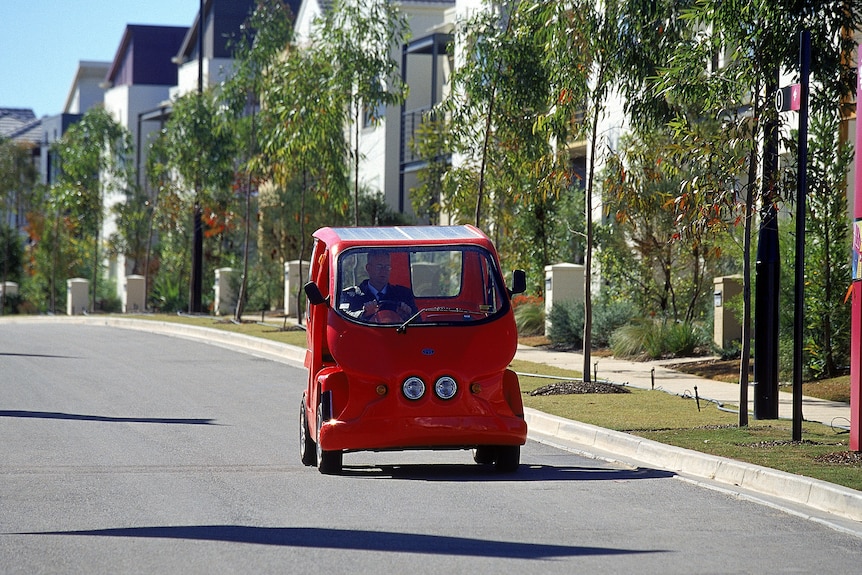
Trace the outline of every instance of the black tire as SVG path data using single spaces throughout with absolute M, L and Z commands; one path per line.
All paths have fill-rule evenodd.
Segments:
M 302 463 L 307 466 L 317 466 L 316 443 L 311 439 L 306 412 L 304 398 L 301 403 L 300 420 L 300 453 Z
M 316 456 L 318 469 L 320 473 L 334 475 L 340 474 L 342 470 L 343 454 L 341 450 L 333 451 L 325 451 L 320 446 L 320 432 L 324 421 L 323 416 L 323 406 L 322 402 L 318 404 L 317 415 L 317 432 L 318 442 L 315 444 L 316 448 Z
M 520 446 L 496 446 L 496 455 L 495 466 L 497 471 L 508 473 L 517 471 L 520 464 Z
M 489 465 L 495 462 L 496 449 L 492 446 L 478 446 L 472 450 L 473 458 L 476 463 L 482 465 Z

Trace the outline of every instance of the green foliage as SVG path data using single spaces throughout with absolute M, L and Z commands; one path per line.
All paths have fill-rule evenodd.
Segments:
M 37 175 L 36 166 L 33 161 L 33 152 L 30 146 L 13 141 L 0 134 L 0 211 L 5 221 L 12 222 L 21 217 L 38 205 L 40 188 L 36 185 Z
M 116 219 L 117 232 L 107 238 L 110 253 L 124 255 L 131 264 L 132 274 L 143 274 L 149 238 L 149 231 L 150 223 L 153 217 L 153 205 L 147 194 L 138 186 L 131 186 L 125 191 L 123 200 L 113 205 L 111 210 Z
M 284 286 L 284 275 L 283 268 L 278 263 L 268 258 L 258 258 L 255 264 L 250 270 L 248 285 L 247 309 L 258 311 L 267 311 L 283 304 Z
M 584 307 L 582 303 L 565 301 L 553 304 L 550 311 L 548 319 L 550 324 L 547 335 L 551 342 L 558 345 L 574 348 L 583 347 L 584 319 Z
M 605 171 L 604 186 L 607 210 L 614 216 L 600 237 L 609 252 L 599 257 L 615 272 L 625 278 L 624 284 L 636 287 L 642 313 L 654 312 L 681 321 L 691 321 L 703 315 L 708 308 L 712 278 L 715 274 L 720 252 L 715 245 L 715 234 L 696 225 L 683 235 L 678 230 L 679 206 L 674 200 L 682 184 L 680 164 L 667 161 L 668 152 L 674 145 L 672 136 L 665 130 L 656 130 L 637 137 L 623 138 L 618 152 L 610 155 Z
M 352 139 L 354 225 L 360 225 L 360 199 L 359 165 L 361 158 L 359 143 L 359 131 L 362 124 L 377 125 L 383 118 L 386 107 L 397 106 L 404 102 L 408 88 L 401 78 L 399 62 L 393 58 L 393 46 L 400 46 L 409 39 L 409 29 L 405 18 L 393 3 L 376 0 L 337 0 L 316 20 L 311 39 L 324 61 L 330 63 L 332 74 L 325 85 L 346 97 L 349 104 L 350 121 L 342 124 L 342 128 L 351 127 L 352 137 L 346 129 L 342 131 L 344 148 L 349 148 Z
M 851 229 L 847 220 L 846 175 L 853 159 L 852 147 L 847 143 L 840 145 L 838 137 L 841 120 L 837 113 L 821 112 L 811 116 L 808 170 L 809 192 L 807 198 L 806 238 L 805 253 L 806 266 L 805 305 L 805 346 L 808 356 L 807 366 L 814 378 L 828 378 L 841 374 L 849 363 L 850 337 L 850 302 L 844 298 L 851 281 L 851 270 L 847 255 L 851 250 Z
M 116 282 L 112 280 L 100 282 L 97 286 L 96 303 L 95 310 L 104 313 L 120 313 L 122 310 L 122 301 L 118 294 Z
M 149 304 L 156 310 L 162 312 L 173 312 L 184 311 L 188 309 L 188 291 L 187 282 L 182 281 L 180 276 L 167 273 L 157 275 L 150 292 L 150 299 Z
M 229 201 L 234 175 L 234 159 L 237 153 L 237 141 L 226 116 L 226 111 L 214 91 L 190 92 L 174 101 L 172 114 L 163 132 L 166 165 L 174 170 L 180 179 L 178 183 L 195 196 L 195 200 L 206 206 L 223 205 Z
M 276 257 L 282 262 L 307 256 L 310 246 L 307 238 L 318 225 L 329 225 L 349 211 L 348 152 L 344 132 L 348 120 L 346 95 L 334 80 L 335 70 L 323 51 L 312 45 L 304 49 L 290 50 L 265 75 L 261 116 L 260 153 L 256 160 L 259 170 L 271 180 L 271 184 L 260 189 L 260 253 Z
M 22 275 L 23 251 L 23 243 L 19 232 L 4 222 L 0 222 L 0 282 L 9 281 L 20 283 Z
M 602 293 L 594 302 L 592 330 L 592 344 L 598 348 L 608 347 L 613 333 L 619 328 L 627 324 L 639 311 L 631 299 L 625 298 L 614 298 Z
M 67 220 L 54 222 L 53 248 L 57 248 L 63 241 L 77 240 L 85 245 L 83 252 L 67 250 L 61 260 L 80 257 L 83 263 L 86 252 L 90 263 L 91 307 L 96 310 L 103 243 L 107 238 L 101 238 L 105 202 L 111 195 L 132 193 L 134 177 L 134 150 L 131 133 L 120 124 L 102 107 L 98 106 L 87 111 L 78 123 L 72 125 L 64 135 L 52 146 L 59 156 L 61 169 L 57 184 L 51 189 L 49 210 L 58 220 L 62 217 Z M 53 289 L 57 289 L 57 282 L 72 276 L 58 275 L 57 270 L 51 270 Z M 71 237 L 62 238 L 67 231 Z M 121 229 L 121 234 L 129 230 Z
M 514 310 L 515 322 L 520 336 L 535 336 L 544 334 L 545 330 L 545 317 L 544 302 L 540 300 L 534 301 L 525 301 L 514 306 Z
M 610 345 L 615 357 L 642 359 L 656 359 L 668 357 L 681 357 L 695 355 L 710 347 L 710 337 L 706 332 L 695 324 L 687 322 L 677 322 L 653 318 L 642 318 L 634 320 L 614 331 L 610 339 Z

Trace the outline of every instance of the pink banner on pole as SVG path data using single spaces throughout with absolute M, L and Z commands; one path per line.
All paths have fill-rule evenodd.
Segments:
M 856 131 L 855 144 L 855 162 L 853 242 L 852 255 L 853 273 L 851 319 L 851 429 L 849 447 L 851 451 L 862 451 L 862 46 L 860 46 L 857 55 Z

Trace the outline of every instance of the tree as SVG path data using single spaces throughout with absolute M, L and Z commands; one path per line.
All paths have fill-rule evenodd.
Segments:
M 96 309 L 97 285 L 100 268 L 100 235 L 104 214 L 104 203 L 107 195 L 113 193 L 128 193 L 133 186 L 132 155 L 133 148 L 131 134 L 122 126 L 102 107 L 94 107 L 87 111 L 78 123 L 74 124 L 55 145 L 61 161 L 61 172 L 55 192 L 58 208 L 80 222 L 80 230 L 92 243 L 92 267 L 91 271 L 92 295 L 92 309 Z
M 683 237 L 676 231 L 677 213 L 674 201 L 680 185 L 680 178 L 687 168 L 666 162 L 668 151 L 673 145 L 669 130 L 656 131 L 623 138 L 619 151 L 610 155 L 606 166 L 605 191 L 606 208 L 613 218 L 614 229 L 623 243 L 622 250 L 633 251 L 636 256 L 627 266 L 613 270 L 628 279 L 627 284 L 635 287 L 633 298 L 644 298 L 639 303 L 642 312 L 657 314 L 666 319 L 689 323 L 693 321 L 703 312 L 705 299 L 711 277 L 706 276 L 715 254 L 710 247 L 710 234 L 699 233 L 695 230 Z M 615 252 L 609 248 L 607 257 Z
M 571 167 L 566 145 L 581 136 L 586 136 L 588 140 L 585 198 L 585 243 L 584 364 L 583 373 L 584 381 L 590 381 L 590 358 L 592 319 L 592 262 L 594 243 L 593 207 L 600 136 L 598 129 L 600 121 L 604 116 L 610 91 L 621 74 L 619 54 L 624 51 L 629 41 L 625 36 L 625 28 L 621 26 L 621 4 L 615 0 L 609 0 L 598 4 L 590 0 L 559 2 L 548 0 L 535 3 L 530 9 L 540 24 L 537 28 L 544 46 L 550 82 L 551 108 L 537 123 L 537 127 L 557 143 L 557 151 L 552 160 L 556 168 L 550 174 L 562 174 L 571 179 Z
M 225 111 L 213 89 L 203 92 L 190 92 L 175 100 L 171 117 L 163 131 L 164 140 L 161 144 L 166 162 L 167 172 L 177 186 L 184 186 L 196 212 L 202 213 L 208 208 L 210 214 L 217 218 L 222 217 L 226 208 L 231 202 L 231 192 L 234 179 L 234 161 L 237 151 L 237 141 L 225 116 Z M 190 286 L 190 311 L 194 311 L 193 305 L 194 278 Z
M 294 253 L 301 260 L 308 256 L 307 227 L 323 223 L 331 224 L 335 216 L 348 212 L 349 199 L 344 130 L 348 98 L 337 79 L 329 54 L 312 45 L 305 48 L 291 48 L 265 75 L 262 108 L 261 152 L 255 161 L 257 167 L 271 182 L 261 190 L 261 250 L 278 253 L 283 264 Z
M 679 43 L 667 66 L 658 72 L 657 93 L 671 102 L 682 104 L 673 123 L 677 130 L 677 156 L 698 160 L 702 166 L 687 178 L 676 201 L 683 221 L 694 227 L 722 227 L 738 219 L 739 197 L 744 198 L 743 298 L 744 304 L 742 359 L 740 365 L 740 404 L 747 405 L 751 305 L 750 232 L 754 207 L 759 203 L 766 217 L 771 217 L 781 199 L 780 178 L 776 172 L 777 126 L 772 100 L 780 71 L 798 68 L 798 32 L 808 28 L 817 40 L 812 70 L 824 88 L 824 103 L 837 94 L 848 94 L 852 88 L 851 74 L 847 64 L 851 40 L 847 31 L 859 29 L 862 7 L 839 0 L 831 2 L 783 2 L 761 1 L 742 3 L 702 0 L 682 11 L 681 18 L 693 23 L 696 31 L 687 42 Z M 706 124 L 718 126 L 708 138 L 703 138 L 703 118 L 719 120 Z M 740 425 L 747 425 L 747 410 L 740 409 Z M 744 194 L 737 195 L 739 179 L 746 180 Z M 761 163 L 760 141 L 766 142 Z M 761 379 L 760 384 L 765 387 L 770 384 Z M 700 177 L 711 173 L 717 177 Z
M 853 159 L 852 149 L 849 143 L 839 141 L 840 118 L 837 109 L 820 111 L 811 117 L 808 171 L 809 191 L 807 201 L 805 258 L 810 263 L 806 267 L 805 306 L 807 311 L 804 323 L 804 364 L 810 377 L 817 379 L 835 377 L 844 373 L 844 366 L 849 363 L 850 338 L 850 313 L 846 293 L 851 281 L 851 270 L 847 254 L 851 252 L 850 226 L 847 217 L 846 175 Z M 793 145 L 791 151 L 795 157 L 797 151 Z
M 424 123 L 414 144 L 420 156 L 428 159 L 428 168 L 420 174 L 421 187 L 411 190 L 415 212 L 437 219 L 442 212 L 451 221 L 469 222 L 486 229 L 510 263 L 528 270 L 528 277 L 535 278 L 534 291 L 541 292 L 545 266 L 567 251 L 568 226 L 558 218 L 571 200 L 573 180 L 544 180 L 547 185 L 536 185 L 537 177 L 541 179 L 554 169 L 545 161 L 552 148 L 547 135 L 533 128 L 537 119 L 549 109 L 548 73 L 543 61 L 543 46 L 537 39 L 538 23 L 514 1 L 500 5 L 488 2 L 456 29 L 456 45 L 460 46 L 450 94 Z M 443 150 L 450 151 L 457 160 L 452 168 L 442 162 Z
M 11 280 L 20 280 L 22 261 L 21 239 L 17 229 L 23 222 L 19 221 L 20 214 L 33 204 L 33 191 L 36 178 L 36 171 L 32 161 L 32 153 L 29 146 L 22 145 L 0 136 L 0 214 L 3 218 L 0 222 L 0 261 L 0 286 Z M 4 313 L 6 305 L 6 289 L 0 291 L 0 316 Z
M 399 48 L 407 40 L 408 26 L 403 16 L 390 0 L 335 0 L 316 23 L 312 39 L 332 67 L 334 87 L 346 94 L 349 107 L 349 125 L 352 129 L 352 144 L 354 225 L 359 225 L 359 163 L 361 159 L 359 141 L 360 129 L 364 122 L 376 126 L 383 118 L 386 106 L 400 105 L 405 99 L 406 87 L 401 79 L 399 63 L 392 58 L 392 49 Z
M 239 175 L 237 185 L 245 197 L 243 253 L 243 268 L 235 312 L 235 320 L 240 322 L 247 297 L 251 224 L 251 199 L 261 177 L 260 171 L 252 170 L 254 156 L 258 154 L 258 138 L 259 124 L 258 111 L 265 72 L 276 65 L 292 39 L 292 15 L 289 8 L 279 0 L 263 0 L 257 4 L 241 29 L 241 36 L 236 41 L 234 56 L 236 64 L 233 76 L 223 85 L 224 97 L 233 115 L 233 122 L 246 145 L 238 147 L 242 153 L 238 160 Z

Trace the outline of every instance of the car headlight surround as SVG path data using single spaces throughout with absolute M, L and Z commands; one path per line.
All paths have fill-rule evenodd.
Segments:
M 457 382 L 451 376 L 442 376 L 435 381 L 434 390 L 438 398 L 445 400 L 451 399 L 456 395 L 458 388 Z
M 426 386 L 424 382 L 421 378 L 414 376 L 406 378 L 402 385 L 402 391 L 405 397 L 414 402 L 424 396 Z

